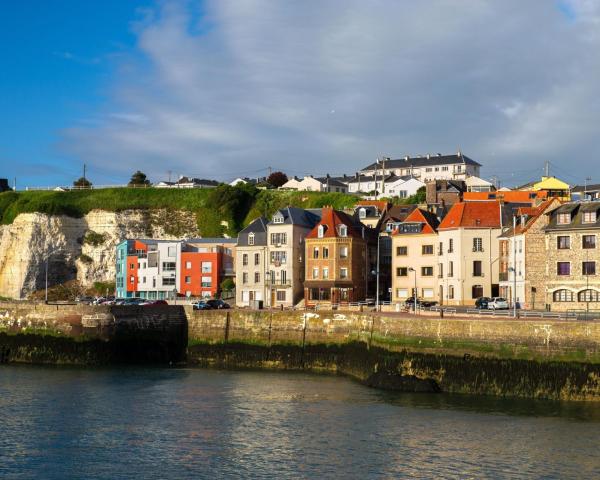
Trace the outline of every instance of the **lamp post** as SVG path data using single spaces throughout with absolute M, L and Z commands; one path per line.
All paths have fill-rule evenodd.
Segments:
M 380 232 L 378 229 L 377 236 L 377 248 L 376 271 L 376 311 L 379 311 L 380 289 Z
M 516 306 L 516 297 L 517 282 L 516 278 L 517 274 L 516 264 L 517 266 L 516 257 L 517 252 L 516 247 L 516 229 L 517 217 L 513 215 L 513 234 L 512 238 L 513 242 L 513 290 L 514 288 L 513 297 L 513 315 L 515 319 L 517 315 Z
M 414 272 L 415 280 L 413 297 L 414 311 L 414 312 L 416 316 L 417 310 L 417 270 L 409 266 L 408 271 Z

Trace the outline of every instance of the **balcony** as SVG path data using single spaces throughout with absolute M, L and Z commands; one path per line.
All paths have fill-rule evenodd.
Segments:
M 475 247 L 471 250 L 474 252 L 479 252 L 483 253 L 484 251 L 484 249 L 483 248 L 479 248 Z

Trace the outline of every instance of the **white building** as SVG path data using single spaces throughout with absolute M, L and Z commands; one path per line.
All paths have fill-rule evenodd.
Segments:
M 280 187 L 282 189 L 304 191 L 331 192 L 348 193 L 348 185 L 340 181 L 339 179 L 328 176 L 324 177 L 305 176 L 302 180 L 296 177 L 291 178 L 285 184 Z

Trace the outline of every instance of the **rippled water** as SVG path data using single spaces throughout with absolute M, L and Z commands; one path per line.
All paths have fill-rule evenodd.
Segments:
M 369 389 L 344 378 L 261 372 L 227 372 L 193 369 L 114 368 L 97 370 L 11 366 L 0 366 L 0 478 L 103 478 L 445 478 L 600 478 L 600 405 L 498 400 L 465 396 L 388 394 Z

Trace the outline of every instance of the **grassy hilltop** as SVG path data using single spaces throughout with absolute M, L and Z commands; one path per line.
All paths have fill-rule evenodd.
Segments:
M 132 209 L 164 209 L 185 210 L 195 213 L 200 234 L 204 236 L 220 236 L 224 233 L 234 236 L 242 228 L 255 218 L 261 215 L 269 216 L 277 209 L 287 206 L 294 206 L 304 208 L 318 208 L 328 204 L 339 209 L 352 207 L 359 198 L 352 195 L 337 193 L 307 192 L 268 190 L 259 190 L 252 186 L 244 185 L 232 187 L 225 184 L 213 189 L 162 189 L 150 188 L 144 189 L 122 188 L 72 191 L 66 192 L 44 191 L 8 192 L 0 193 L 0 224 L 11 224 L 19 214 L 37 212 L 52 215 L 64 215 L 79 218 L 93 209 L 101 209 L 109 211 L 122 211 Z M 228 222 L 229 227 L 225 228 L 220 225 L 223 220 Z

